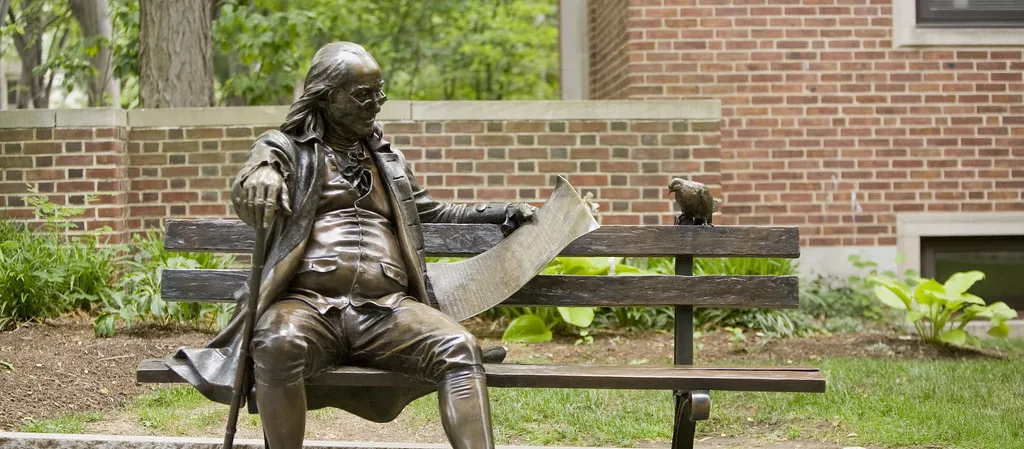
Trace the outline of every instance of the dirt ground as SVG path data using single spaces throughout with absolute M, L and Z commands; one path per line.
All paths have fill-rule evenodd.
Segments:
M 89 428 L 89 433 L 144 434 L 116 422 L 133 422 L 121 408 L 129 399 L 156 387 L 135 383 L 135 370 L 141 359 L 165 357 L 180 346 L 201 346 L 211 338 L 211 334 L 184 329 L 147 326 L 119 330 L 114 338 L 94 338 L 89 317 L 67 316 L 50 323 L 24 325 L 12 331 L 0 333 L 0 431 L 15 431 L 29 421 L 57 417 L 74 412 L 97 411 L 113 417 L 125 413 L 125 419 L 106 420 Z M 746 361 L 766 361 L 775 364 L 801 364 L 826 357 L 855 357 L 913 359 L 1000 357 L 999 353 L 992 351 L 957 350 L 921 344 L 914 340 L 880 333 L 857 333 L 764 342 L 750 334 L 743 350 L 735 350 L 726 333 L 710 333 L 699 338 L 695 364 L 708 365 Z M 667 333 L 650 332 L 638 333 L 604 331 L 595 335 L 593 344 L 576 345 L 573 338 L 557 338 L 553 342 L 529 345 L 507 344 L 509 362 L 544 363 L 593 363 L 668 364 L 672 361 L 672 336 Z M 320 417 L 336 424 L 335 419 L 345 420 L 344 425 L 331 425 L 333 429 L 344 428 L 343 435 L 328 430 L 312 432 L 309 439 L 337 439 L 375 441 L 444 442 L 444 436 L 438 426 L 418 426 L 410 421 L 406 426 L 381 425 L 353 418 L 347 420 L 338 413 Z M 472 322 L 467 326 L 481 338 L 485 347 L 500 345 L 498 335 L 482 323 Z M 242 425 L 239 438 L 259 438 L 258 429 Z M 730 447 L 731 441 L 713 439 L 704 443 L 704 447 Z M 398 421 L 415 419 L 403 415 Z M 809 443 L 803 447 L 814 449 Z

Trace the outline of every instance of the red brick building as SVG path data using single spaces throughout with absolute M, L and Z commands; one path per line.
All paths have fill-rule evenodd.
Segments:
M 724 200 L 721 222 L 729 224 L 800 226 L 806 261 L 830 271 L 841 270 L 846 252 L 866 252 L 891 265 L 898 249 L 907 257 L 907 265 L 931 275 L 957 269 L 973 266 L 995 273 L 1020 273 L 1024 265 L 1024 3 L 983 0 L 593 0 L 583 12 L 579 3 L 562 1 L 563 14 L 586 14 L 587 30 L 563 28 L 563 38 L 588 51 L 587 70 L 572 65 L 568 74 L 589 87 L 589 98 L 655 99 L 674 98 L 713 98 L 722 101 L 720 192 Z M 1024 299 L 1024 285 L 1015 294 Z

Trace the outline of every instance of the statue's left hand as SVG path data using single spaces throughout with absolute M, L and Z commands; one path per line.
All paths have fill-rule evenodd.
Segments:
M 506 208 L 506 221 L 501 225 L 501 229 L 504 235 L 508 235 L 521 225 L 534 219 L 537 208 L 527 203 L 511 203 Z

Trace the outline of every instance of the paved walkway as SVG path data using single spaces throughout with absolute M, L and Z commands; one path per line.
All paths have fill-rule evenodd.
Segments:
M 44 434 L 30 433 L 0 432 L 0 447 L 7 449 L 199 449 L 220 449 L 223 443 L 221 439 L 205 438 L 95 435 Z M 856 448 L 809 442 L 772 442 L 711 438 L 698 442 L 697 449 L 854 449 Z M 321 449 L 450 449 L 448 444 L 352 442 L 307 441 L 303 447 Z M 240 439 L 235 441 L 234 447 L 238 449 L 263 449 L 263 440 Z M 579 448 L 556 446 L 498 446 L 498 449 L 614 449 L 612 448 Z

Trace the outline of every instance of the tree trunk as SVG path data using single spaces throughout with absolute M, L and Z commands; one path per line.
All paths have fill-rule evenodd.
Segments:
M 99 37 L 103 38 L 96 53 L 90 57 L 90 63 L 96 71 L 90 78 L 88 84 L 88 100 L 89 106 L 120 106 L 120 94 L 118 84 L 113 74 L 112 54 L 110 44 L 112 37 L 112 23 L 109 7 L 107 0 L 70 0 L 70 8 L 81 28 L 83 37 L 87 39 Z
M 13 34 L 12 39 L 21 60 L 21 70 L 20 89 L 17 95 L 17 108 L 22 109 L 44 109 L 48 107 L 49 92 L 45 90 L 44 75 L 34 73 L 34 69 L 42 64 L 42 39 L 43 23 L 42 18 L 35 14 L 25 14 L 22 21 L 24 34 Z M 12 23 L 16 22 L 14 17 L 9 17 Z M 9 9 L 8 14 L 12 14 Z
M 212 18 L 210 0 L 140 0 L 140 99 L 142 108 L 197 107 L 213 106 L 215 101 L 211 27 Z

